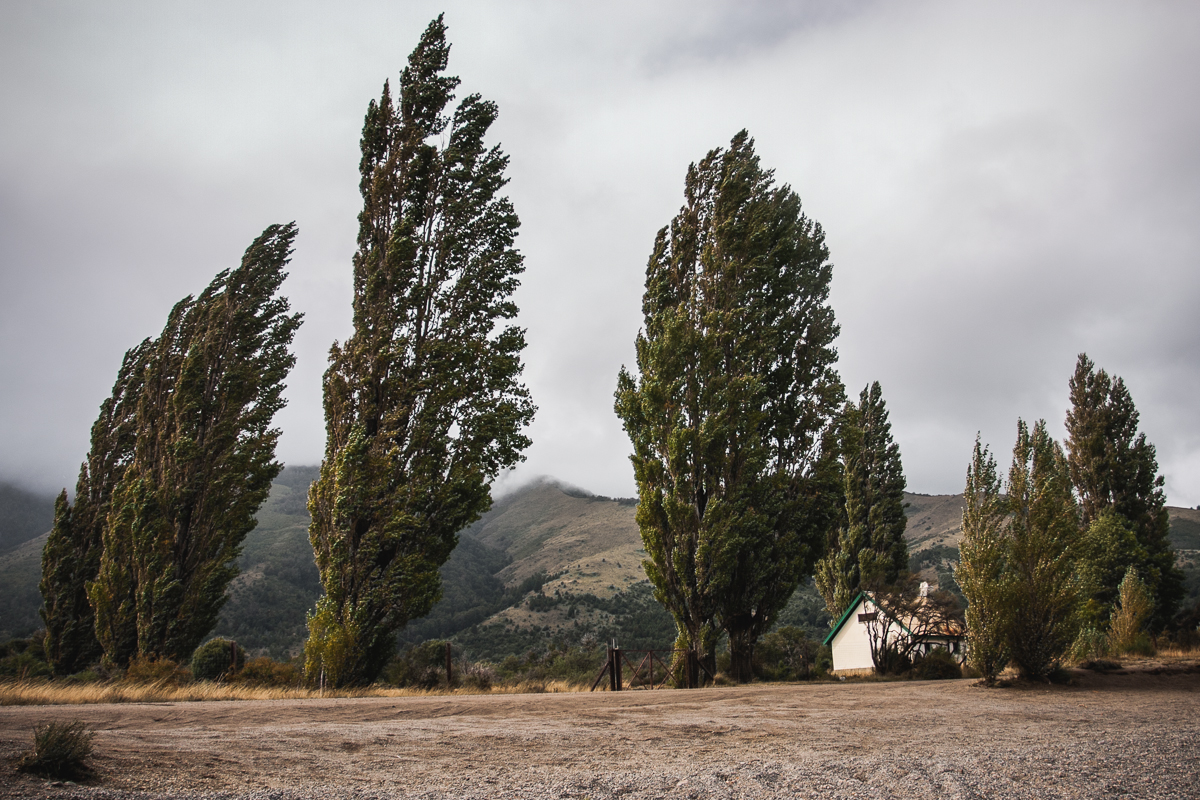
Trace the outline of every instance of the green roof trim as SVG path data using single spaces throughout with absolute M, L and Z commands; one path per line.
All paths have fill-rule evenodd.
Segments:
M 823 641 L 823 645 L 829 645 L 833 639 L 843 626 L 853 612 L 858 606 L 865 593 L 860 591 L 831 631 Z

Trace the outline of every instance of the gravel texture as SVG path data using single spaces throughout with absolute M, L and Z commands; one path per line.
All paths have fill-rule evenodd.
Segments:
M 476 696 L 0 708 L 0 798 L 26 797 L 110 799 L 143 798 L 495 798 L 1200 798 L 1200 673 L 1195 663 L 1109 676 L 1078 672 L 1078 685 L 983 689 L 970 681 L 768 685 L 685 691 Z M 85 786 L 21 776 L 11 766 L 39 722 L 82 718 L 96 729 L 95 781 Z

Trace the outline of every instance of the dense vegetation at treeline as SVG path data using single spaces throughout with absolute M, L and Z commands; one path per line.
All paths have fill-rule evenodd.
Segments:
M 332 347 L 324 384 L 327 452 L 317 474 L 282 479 L 289 492 L 259 511 L 282 467 L 273 457 L 279 431 L 270 427 L 294 358 L 287 349 L 301 321 L 279 294 L 296 226 L 271 226 L 247 250 L 242 263 L 172 309 L 161 335 L 130 350 L 97 420 L 72 504 L 63 490 L 43 555 L 44 653 L 57 674 L 73 673 L 98 659 L 112 669 L 146 658 L 186 659 L 217 623 L 236 572 L 263 563 L 263 578 L 234 588 L 231 607 L 246 609 L 221 627 L 247 640 L 252 630 L 275 630 L 277 650 L 305 625 L 304 672 L 309 681 L 338 686 L 368 684 L 380 675 L 401 642 L 451 634 L 482 653 L 512 652 L 545 631 L 479 624 L 531 591 L 529 610 L 595 611 L 618 623 L 628 644 L 674 642 L 689 683 L 715 670 L 718 642 L 726 641 L 734 679 L 753 677 L 757 642 L 788 616 L 810 623 L 842 613 L 862 589 L 894 593 L 909 584 L 901 460 L 878 382 L 849 404 L 836 367 L 838 325 L 828 300 L 832 269 L 821 226 L 803 215 L 799 196 L 762 167 L 745 130 L 688 168 L 681 212 L 657 234 L 647 269 L 636 375 L 621 369 L 614 408 L 631 439 L 648 588 L 632 585 L 615 596 L 541 594 L 538 576 L 508 587 L 494 577 L 503 558 L 462 532 L 488 511 L 490 482 L 521 459 L 535 408 L 521 379 L 524 331 L 512 324 L 522 257 L 514 247 L 519 220 L 505 195 L 507 156 L 484 141 L 498 108 L 471 93 L 450 109 L 459 80 L 445 75 L 450 48 L 441 16 L 428 26 L 401 75 L 396 101 L 387 82 L 367 112 L 361 139 L 359 236 L 353 263 L 353 335 Z M 1012 468 L 1003 487 L 984 449 L 971 465 L 962 570 L 973 635 L 996 638 L 996 663 L 1010 658 L 1032 676 L 1058 660 L 1083 626 L 1103 626 L 1136 597 L 1145 597 L 1147 631 L 1164 630 L 1183 598 L 1153 446 L 1137 433 L 1137 412 L 1123 384 L 1081 358 L 1073 378 L 1066 450 L 1047 438 L 1044 423 L 1020 427 Z M 315 574 L 306 558 L 254 562 L 264 550 L 292 547 L 303 525 L 285 524 L 242 549 L 251 529 L 295 514 L 306 497 Z M 1042 625 L 985 609 L 1015 605 Z M 809 582 L 814 573 L 825 611 L 819 614 Z M 302 621 L 292 610 L 302 601 L 315 604 Z M 607 632 L 579 629 L 580 640 Z

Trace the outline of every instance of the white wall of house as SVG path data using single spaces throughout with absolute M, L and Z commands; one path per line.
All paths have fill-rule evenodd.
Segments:
M 834 674 L 854 671 L 873 670 L 874 666 L 871 655 L 868 630 L 866 624 L 859 619 L 859 615 L 874 613 L 876 608 L 867 598 L 863 597 L 830 643 L 832 651 Z

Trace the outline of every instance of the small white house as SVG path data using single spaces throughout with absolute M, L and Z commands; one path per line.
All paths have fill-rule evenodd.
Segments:
M 893 619 L 889 625 L 877 624 L 877 615 L 888 613 L 877 606 L 871 592 L 860 592 L 823 642 L 832 648 L 833 674 L 842 676 L 870 674 L 874 671 L 871 649 L 871 636 L 885 630 L 889 641 L 903 636 L 916 637 L 914 654 L 924 655 L 936 648 L 946 649 L 960 660 L 965 656 L 965 636 L 961 625 L 954 621 L 932 625 L 915 625 L 913 619 Z M 926 596 L 927 584 L 922 584 L 921 603 Z

